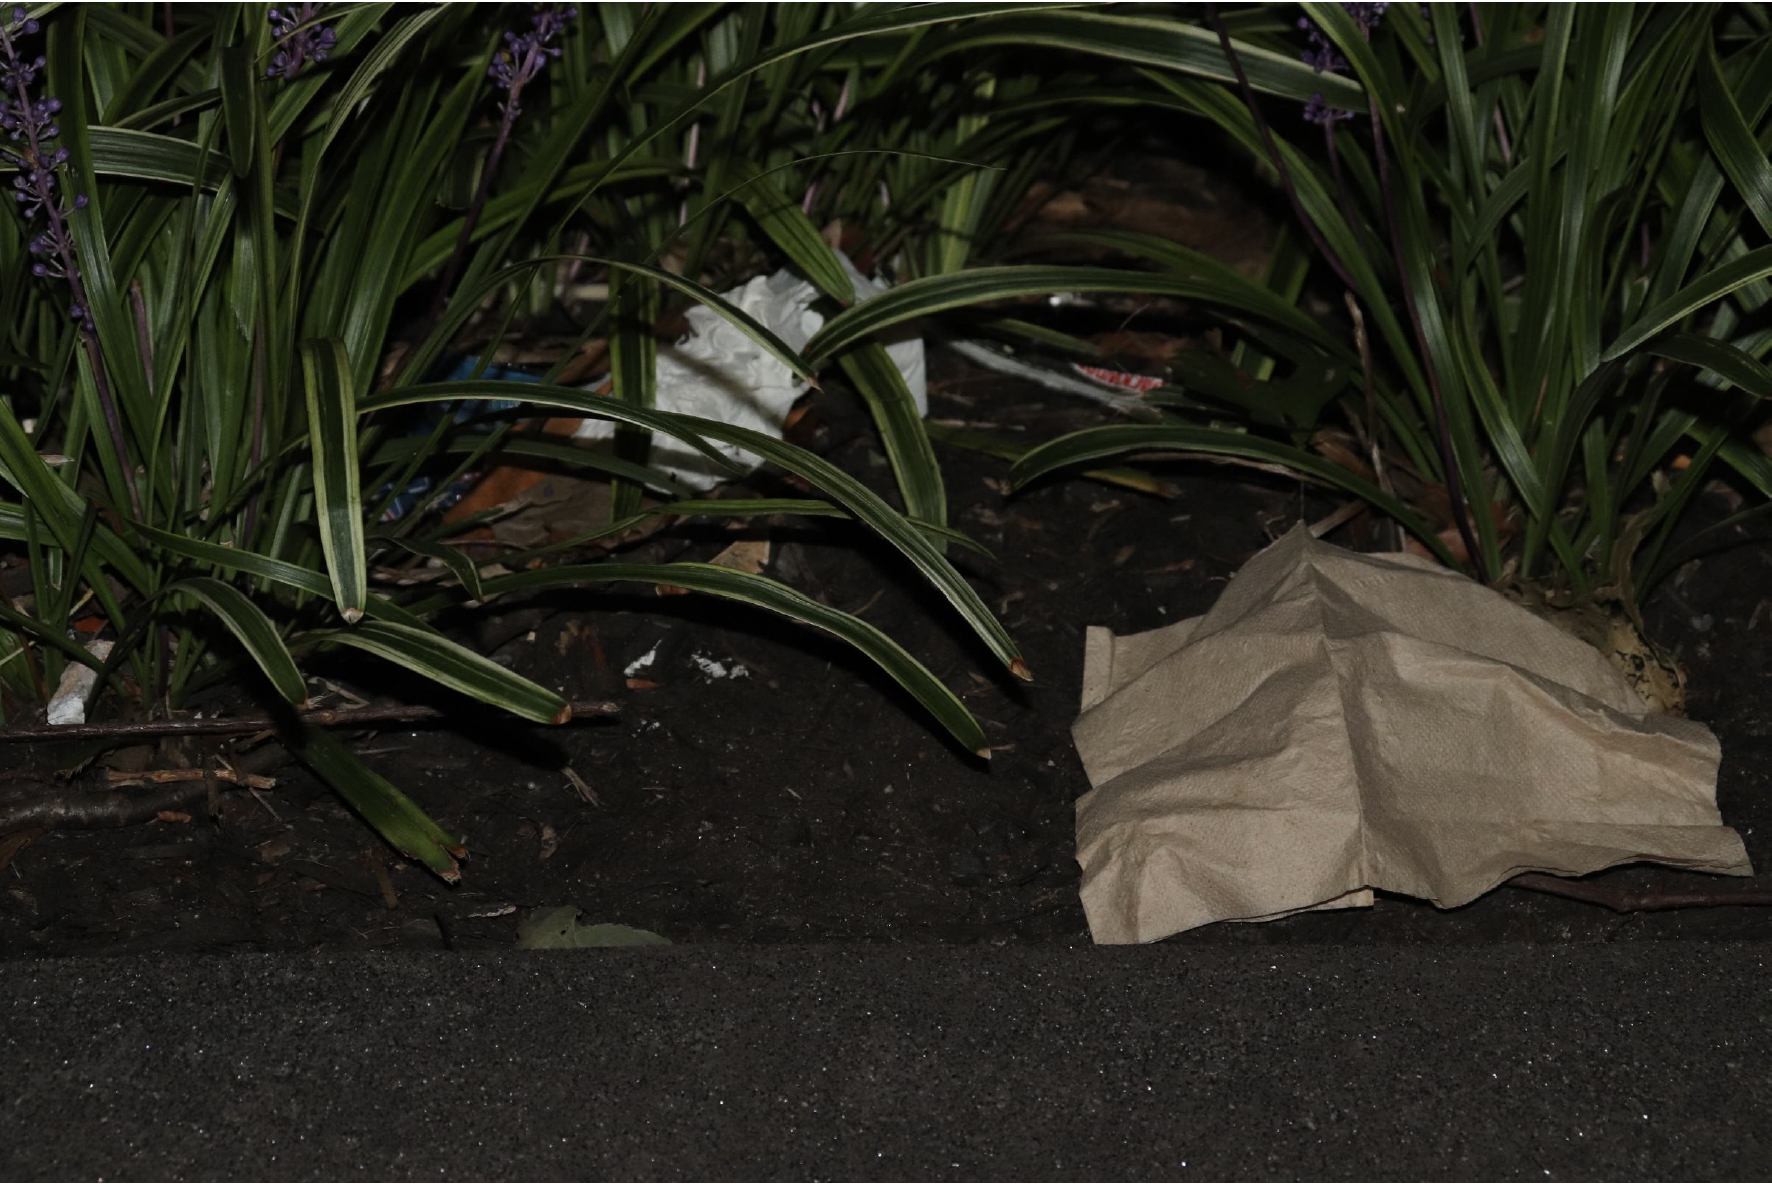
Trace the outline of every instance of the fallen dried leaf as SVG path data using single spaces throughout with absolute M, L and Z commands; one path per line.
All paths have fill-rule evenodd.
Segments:
M 18 832 L 0 841 L 0 871 L 5 870 L 22 850 L 38 837 L 47 832 L 44 827 L 33 827 Z
M 766 539 L 746 539 L 736 541 L 723 550 L 711 560 L 711 564 L 754 575 L 761 574 L 771 559 L 771 542 Z
M 600 797 L 592 787 L 570 766 L 565 766 L 562 771 L 563 775 L 580 798 L 588 805 L 597 806 L 601 804 Z

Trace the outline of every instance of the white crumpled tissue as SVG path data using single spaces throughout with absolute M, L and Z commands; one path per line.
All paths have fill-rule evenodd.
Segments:
M 674 345 L 659 348 L 656 375 L 656 405 L 659 410 L 718 420 L 781 438 L 786 416 L 809 385 L 719 314 L 699 304 L 688 311 L 689 332 Z M 793 349 L 800 351 L 824 323 L 824 316 L 811 308 L 821 294 L 811 282 L 783 269 L 771 275 L 755 277 L 723 296 L 767 327 Z M 731 476 L 707 457 L 673 438 L 654 436 L 650 464 L 697 491 L 706 491 Z M 899 368 L 921 414 L 928 414 L 924 345 L 920 336 L 904 335 L 886 342 L 888 353 Z M 854 284 L 858 303 L 886 290 L 886 283 L 862 276 L 846 255 L 836 254 Z M 615 423 L 587 417 L 575 433 L 578 438 L 601 439 L 614 435 Z M 738 447 L 713 440 L 714 447 L 747 468 L 755 468 L 762 459 Z

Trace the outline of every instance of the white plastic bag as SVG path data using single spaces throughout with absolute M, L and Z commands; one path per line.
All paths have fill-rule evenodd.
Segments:
M 688 311 L 689 332 L 675 344 L 658 351 L 656 405 L 659 410 L 719 420 L 781 439 L 785 418 L 809 386 L 718 313 L 699 305 Z M 824 323 L 824 316 L 811 308 L 820 295 L 815 286 L 784 269 L 766 277 L 757 276 L 724 295 L 794 349 L 801 350 Z M 671 438 L 655 435 L 650 463 L 695 490 L 706 491 L 730 476 L 702 454 Z M 921 414 L 927 414 L 926 372 L 923 339 L 903 334 L 887 343 L 887 351 L 899 368 Z M 886 284 L 863 277 L 840 251 L 837 256 L 852 280 L 859 303 L 886 290 Z M 608 420 L 586 419 L 574 435 L 587 439 L 611 438 L 617 425 Z M 762 459 L 736 446 L 713 442 L 719 450 L 750 470 Z

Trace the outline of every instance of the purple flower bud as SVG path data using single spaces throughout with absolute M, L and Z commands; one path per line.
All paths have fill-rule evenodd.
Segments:
M 1305 52 L 1301 59 L 1317 73 L 1329 72 L 1338 74 L 1349 65 L 1331 45 L 1323 44 Z
M 1306 121 L 1326 126 L 1352 118 L 1354 113 L 1350 111 L 1340 110 L 1329 107 L 1321 94 L 1315 94 L 1307 103 L 1302 115 Z
M 1297 23 L 1299 28 L 1306 31 L 1310 47 L 1301 56 L 1301 60 L 1317 73 L 1339 74 L 1347 69 L 1349 64 L 1319 27 L 1307 17 L 1300 17 Z M 1363 37 L 1368 38 L 1380 22 L 1388 3 L 1349 3 L 1344 0 L 1342 7 L 1356 23 Z M 1313 96 L 1304 108 L 1303 115 L 1307 121 L 1327 127 L 1338 121 L 1352 118 L 1352 112 L 1331 108 L 1320 93 Z
M 537 13 L 531 19 L 531 31 L 521 34 L 507 30 L 503 35 L 505 46 L 494 58 L 488 69 L 488 74 L 497 88 L 513 95 L 538 75 L 549 60 L 560 57 L 561 49 L 551 43 L 563 33 L 568 22 L 577 16 L 577 8 L 569 6 Z M 507 110 L 514 115 L 515 111 L 514 99 L 506 99 Z
M 329 26 L 314 23 L 325 4 L 319 3 L 303 3 L 291 7 L 269 9 L 268 16 L 278 47 L 266 72 L 267 76 L 293 80 L 307 62 L 324 62 L 337 43 L 337 32 Z
M 1363 36 L 1368 37 L 1381 21 L 1388 3 L 1348 3 L 1344 2 L 1342 6 L 1357 23 Z

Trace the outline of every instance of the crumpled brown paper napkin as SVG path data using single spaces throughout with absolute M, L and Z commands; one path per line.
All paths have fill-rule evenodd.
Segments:
M 1206 616 L 1125 638 L 1097 626 L 1088 630 L 1082 708 L 1073 735 L 1094 789 L 1077 803 L 1077 831 L 1083 903 L 1097 943 L 1147 942 L 1214 921 L 1269 919 L 1305 909 L 1371 905 L 1373 888 L 1408 894 L 1448 907 L 1462 905 L 1524 870 L 1577 875 L 1640 859 L 1722 874 L 1752 874 L 1742 842 L 1714 805 L 1719 743 L 1700 723 L 1651 712 L 1600 653 L 1475 581 L 1413 556 L 1356 554 L 1318 541 L 1301 525 L 1247 563 Z

